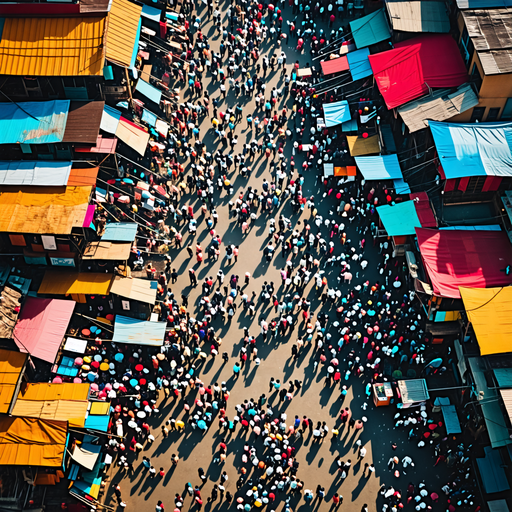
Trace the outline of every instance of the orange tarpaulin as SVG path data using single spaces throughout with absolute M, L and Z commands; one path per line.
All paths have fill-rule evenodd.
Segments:
M 25 365 L 27 354 L 1 349 L 0 350 L 0 413 L 6 414 L 8 411 L 18 382 Z
M 50 467 L 62 467 L 67 437 L 67 421 L 53 421 L 30 418 L 13 418 L 5 417 L 0 419 L 0 465 L 20 465 Z
M 338 166 L 337 168 L 335 165 L 334 170 L 334 176 L 356 176 L 357 172 L 357 170 L 356 166 L 350 166 L 342 167 Z

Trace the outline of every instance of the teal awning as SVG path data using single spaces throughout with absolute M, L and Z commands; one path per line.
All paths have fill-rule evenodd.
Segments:
M 358 49 L 367 47 L 390 38 L 391 37 L 390 30 L 384 10 L 383 8 L 368 15 L 356 20 L 350 22 L 351 31 L 355 44 Z
M 415 235 L 415 227 L 422 227 L 418 216 L 416 210 L 414 201 L 406 201 L 393 205 L 385 205 L 377 207 L 377 211 L 384 227 L 389 236 L 398 236 Z
M 503 467 L 504 463 L 500 451 L 488 446 L 484 448 L 485 457 L 476 459 L 484 489 L 487 494 L 502 492 L 510 489 L 505 470 Z

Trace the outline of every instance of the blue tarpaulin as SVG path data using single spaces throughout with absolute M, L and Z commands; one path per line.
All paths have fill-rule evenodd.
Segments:
M 396 236 L 415 235 L 415 227 L 422 227 L 418 216 L 416 210 L 414 201 L 406 201 L 393 205 L 383 205 L 376 208 L 384 227 L 389 236 Z
M 121 242 L 133 242 L 135 239 L 137 231 L 137 223 L 123 223 L 113 223 L 107 224 L 105 228 L 105 232 L 101 239 L 102 241 Z
M 350 120 L 351 116 L 348 102 L 345 100 L 336 102 L 324 104 L 323 106 L 324 114 L 324 122 L 327 127 L 332 127 L 343 123 Z
M 347 58 L 349 65 L 349 69 L 351 73 L 352 77 L 354 81 L 372 75 L 373 73 L 368 57 L 370 53 L 368 48 L 364 48 L 359 50 L 354 51 L 347 54 Z
M 477 176 L 491 176 L 508 177 L 512 176 L 512 122 L 482 123 L 449 123 L 430 121 L 429 125 L 433 135 L 434 141 L 444 173 L 447 179 Z
M 136 70 L 135 65 L 139 49 L 139 44 L 142 25 L 142 17 L 141 19 L 140 17 L 137 31 L 131 58 L 130 66 L 130 70 L 132 70 L 132 74 Z
M 448 434 L 458 434 L 462 432 L 455 405 L 442 405 L 441 408 L 447 433 Z
M 166 322 L 143 321 L 127 317 L 118 314 L 115 319 L 114 328 L 113 342 L 144 345 L 155 346 L 159 346 L 163 345 L 166 331 Z
M 98 430 L 104 432 L 108 431 L 108 426 L 110 418 L 110 414 L 104 415 L 93 415 L 89 414 L 85 420 L 84 428 L 94 430 Z
M 356 119 L 352 119 L 343 123 L 342 124 L 342 132 L 350 132 L 357 131 L 358 129 L 358 124 Z
M 115 134 L 121 117 L 121 112 L 114 108 L 105 104 L 100 125 L 100 129 L 108 133 Z
M 161 17 L 161 10 L 147 5 L 143 5 L 142 10 L 141 16 L 153 20 L 151 21 L 159 22 Z
M 141 79 L 139 79 L 135 89 L 143 95 L 158 105 L 160 102 L 162 93 L 158 89 Z
M 39 144 L 58 143 L 62 141 L 66 127 L 70 100 L 54 100 L 56 101 L 9 103 L 0 103 L 0 144 L 14 144 L 18 143 L 33 144 Z
M 403 179 L 402 173 L 396 153 L 391 155 L 371 156 L 354 157 L 356 164 L 363 176 L 367 180 Z
M 142 121 L 148 123 L 149 125 L 154 127 L 156 125 L 157 117 L 155 114 L 143 108 Z
M 410 194 L 411 190 L 407 182 L 402 178 L 398 179 L 394 179 L 393 181 L 393 185 L 397 194 Z
M 390 38 L 391 37 L 390 30 L 385 13 L 383 8 L 368 15 L 350 22 L 350 25 L 354 41 L 358 49 L 372 45 Z

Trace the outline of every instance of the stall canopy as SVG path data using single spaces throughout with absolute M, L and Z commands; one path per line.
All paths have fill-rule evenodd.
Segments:
M 0 232 L 43 234 L 70 234 L 74 227 L 81 227 L 88 208 L 88 203 L 91 192 L 91 186 L 85 187 L 4 187 L 0 188 Z
M 10 282 L 14 278 L 20 286 L 19 287 L 15 284 L 9 283 L 9 285 L 4 287 L 1 293 L 2 299 L 0 303 L 0 338 L 8 339 L 12 338 L 12 333 L 17 321 L 21 309 L 22 289 L 24 288 L 25 282 L 19 282 L 18 279 L 24 279 L 16 275 L 9 278 Z
M 469 288 L 459 287 L 460 292 L 468 318 L 472 325 L 480 348 L 481 355 L 488 355 L 512 352 L 512 288 L 508 287 L 492 288 Z
M 70 100 L 56 100 L 52 101 L 12 103 L 0 103 L 0 144 L 15 144 L 22 143 L 39 144 L 58 143 L 63 140 L 70 106 Z
M 448 434 L 458 434 L 462 432 L 455 405 L 450 404 L 448 405 L 442 405 L 441 408 L 446 429 Z
M 483 414 L 491 444 L 493 449 L 512 444 L 512 440 L 499 401 L 497 390 L 488 386 L 486 374 L 488 371 L 488 367 L 485 363 L 482 357 L 468 357 L 467 360 L 475 385 L 477 394 L 483 393 L 485 399 L 479 402 Z
M 399 163 L 398 158 L 396 154 L 390 154 L 392 155 L 370 156 L 355 157 L 356 164 L 363 176 L 367 180 L 376 180 L 399 179 L 403 179 L 402 172 Z
M 157 346 L 163 345 L 163 341 L 166 333 L 166 322 L 161 322 L 143 321 L 127 317 L 121 315 L 117 315 L 115 320 L 113 342 Z
M 136 86 L 135 90 L 137 91 L 158 105 L 160 103 L 162 94 L 161 91 L 156 88 L 147 82 L 141 79 L 139 79 Z
M 402 404 L 407 405 L 423 402 L 430 398 L 425 379 L 413 379 L 409 380 L 397 380 L 398 387 L 401 395 Z
M 420 33 L 418 32 L 447 33 L 450 31 L 450 23 L 445 3 L 438 1 L 422 1 L 418 0 L 412 1 L 393 0 L 385 2 L 393 30 L 407 32 Z
M 366 155 L 380 153 L 381 147 L 380 149 L 379 136 L 375 135 L 367 138 L 356 136 L 347 136 L 347 140 L 350 152 L 351 157 Z
M 325 126 L 332 127 L 343 123 L 351 119 L 351 115 L 349 106 L 348 101 L 345 100 L 332 103 L 323 104 Z
M 13 185 L 50 186 L 63 186 L 67 185 L 72 166 L 72 162 L 42 161 L 0 161 L 0 185 L 4 186 L 8 185 L 15 186 Z
M 368 48 L 364 48 L 359 50 L 353 51 L 347 54 L 347 59 L 349 66 L 350 72 L 354 81 L 363 78 L 367 77 L 372 75 L 373 73 L 369 60 L 370 53 Z
M 88 272 L 79 273 L 77 272 L 67 272 L 47 270 L 44 276 L 37 294 L 52 295 L 108 295 L 112 279 L 112 275 L 108 274 Z
M 472 108 L 479 103 L 478 97 L 470 84 L 462 84 L 454 93 L 449 89 L 443 89 L 434 91 L 427 96 L 408 103 L 398 108 L 398 112 L 411 133 L 428 127 L 430 121 L 445 121 Z
M 21 352 L 24 352 L 50 363 L 54 362 L 72 316 L 75 305 L 74 301 L 28 297 L 22 311 L 13 333 L 14 340 Z
M 437 227 L 437 221 L 432 210 L 427 192 L 423 192 L 411 193 L 409 197 L 415 202 L 415 208 L 422 227 L 426 228 Z
M 327 75 L 344 71 L 347 71 L 349 68 L 348 61 L 346 56 L 342 56 L 334 59 L 327 60 L 321 62 L 321 66 L 323 74 Z
M 422 227 L 416 211 L 414 201 L 406 201 L 393 205 L 383 205 L 376 208 L 385 230 L 389 236 L 398 236 L 415 235 L 415 228 Z
M 23 353 L 0 349 L 0 414 L 7 414 L 9 411 L 13 397 L 24 371 L 27 358 L 27 354 Z
M 80 446 L 76 444 L 73 452 L 71 456 L 73 460 L 90 471 L 93 469 L 100 455 L 101 449 L 101 445 L 94 445 L 90 443 L 83 442 Z
M 86 260 L 119 260 L 123 261 L 129 259 L 132 243 L 130 242 L 111 242 L 101 241 L 99 242 L 90 242 L 85 249 L 82 258 Z
M 143 156 L 146 151 L 150 136 L 146 130 L 132 122 L 122 117 L 121 116 L 115 135 L 126 144 Z
M 67 421 L 50 421 L 31 418 L 15 418 L 5 417 L 0 419 L 0 465 L 16 465 L 50 467 L 62 468 L 67 439 Z
M 70 383 L 55 384 L 51 383 L 37 383 L 35 384 L 24 384 L 22 387 L 12 410 L 12 415 L 20 417 L 29 417 L 47 420 L 68 421 L 70 427 L 74 427 L 83 428 L 89 404 L 88 400 L 89 394 L 90 384 Z
M 468 81 L 467 71 L 455 40 L 449 34 L 439 34 L 435 35 L 424 35 L 396 44 L 394 49 L 368 56 L 379 89 L 389 109 L 397 107 L 426 94 L 433 88 L 450 87 L 457 87 Z
M 159 22 L 160 20 L 162 11 L 153 7 L 147 5 L 143 5 L 142 8 L 142 17 L 148 18 L 149 19 L 155 22 Z
M 495 450 L 488 446 L 484 447 L 485 458 L 476 458 L 476 459 L 483 485 L 485 492 L 488 494 L 496 493 L 509 490 L 510 488 L 507 477 L 507 473 L 504 468 L 505 463 L 499 450 Z
M 118 295 L 125 298 L 142 302 L 154 305 L 156 301 L 157 287 L 157 283 L 156 281 L 133 278 L 127 278 L 119 276 L 116 276 L 111 288 L 110 293 Z
M 110 223 L 105 226 L 105 231 L 101 239 L 102 241 L 121 242 L 134 242 L 137 232 L 137 227 L 138 227 L 136 223 Z
M 476 176 L 491 176 L 508 177 L 512 176 L 512 122 L 482 123 L 450 123 L 430 122 L 430 126 L 441 165 L 447 179 Z
M 350 22 L 350 27 L 355 44 L 358 49 L 370 46 L 390 38 L 391 37 L 390 30 L 384 9 L 380 9 L 368 15 Z
M 507 275 L 503 270 L 512 260 L 512 248 L 505 232 L 479 231 L 442 230 L 417 228 L 416 231 L 419 247 L 424 264 L 436 295 L 448 298 L 461 298 L 459 287 L 481 288 L 497 286 L 507 286 L 512 284 L 512 275 Z
M 100 129 L 108 133 L 116 135 L 115 134 L 121 118 L 121 112 L 115 108 L 105 105 L 103 111 L 102 119 L 101 120 Z

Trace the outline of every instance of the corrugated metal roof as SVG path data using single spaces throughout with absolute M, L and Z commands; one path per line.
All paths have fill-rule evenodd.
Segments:
M 55 143 L 61 142 L 63 138 L 67 121 L 70 104 L 70 100 L 57 100 L 53 101 L 10 103 L 0 103 L 0 144 L 28 143 L 32 144 Z M 0 63 L 2 59 L 0 54 Z
M 108 24 L 105 38 L 106 54 L 106 59 L 124 67 L 130 67 L 135 44 L 138 36 L 138 31 L 142 10 L 142 6 L 135 5 L 127 0 L 113 0 L 111 9 L 108 16 Z
M 505 8 L 498 9 L 472 9 L 464 11 L 462 13 L 468 32 L 480 59 L 485 74 L 488 75 L 512 72 L 512 21 L 509 10 Z
M 509 512 L 509 508 L 508 507 L 507 502 L 504 498 L 499 500 L 487 501 L 487 505 L 489 509 L 489 512 Z
M 499 387 L 506 388 L 512 388 L 512 368 L 498 368 L 493 370 L 494 374 Z
M 102 116 L 105 103 L 104 101 L 94 101 L 88 102 L 72 101 L 70 105 L 67 122 L 62 142 L 90 144 L 96 144 L 99 133 Z
M 462 432 L 455 405 L 443 405 L 441 408 L 445 425 L 446 431 L 447 429 L 447 434 L 457 434 Z
M 435 91 L 432 94 L 398 107 L 398 112 L 411 133 L 428 127 L 429 120 L 440 121 L 445 121 L 477 105 L 479 101 L 477 96 L 470 84 L 464 84 L 458 88 L 456 92 L 450 92 L 450 89 L 443 89 Z
M 444 2 L 430 1 L 391 1 L 387 0 L 386 5 L 393 29 L 398 31 L 415 32 L 448 33 L 450 30 L 450 23 Z
M 10 75 L 49 76 L 76 76 L 101 75 L 104 63 L 104 56 L 103 38 L 105 29 L 106 17 L 51 18 L 41 17 L 39 18 L 6 18 L 4 26 L 0 46 L 0 74 Z
M 425 379 L 412 379 L 410 380 L 401 380 L 397 381 L 399 389 L 401 394 L 401 398 L 403 403 L 408 403 L 421 402 L 429 399 L 429 394 L 427 388 Z
M 72 162 L 42 161 L 0 161 L 0 185 L 8 185 L 12 186 L 17 185 L 48 186 L 64 186 L 67 184 L 71 169 Z
M 509 417 L 509 418 L 512 423 L 512 389 L 501 389 L 500 392 L 502 398 Z
M 10 191 L 11 187 L 0 189 L 0 232 L 50 234 L 70 234 L 74 227 L 81 227 L 87 210 L 92 187 L 67 187 L 63 192 L 61 187 L 36 188 L 28 187 L 23 187 L 14 191 Z
M 80 3 L 80 13 L 85 13 L 100 12 L 104 13 L 109 11 L 111 4 L 111 0 L 80 0 L 79 5 Z

